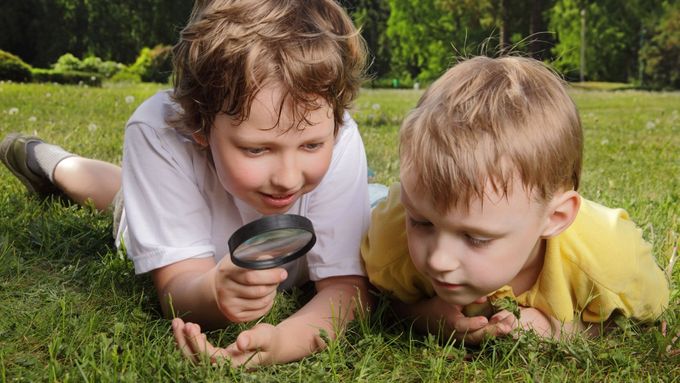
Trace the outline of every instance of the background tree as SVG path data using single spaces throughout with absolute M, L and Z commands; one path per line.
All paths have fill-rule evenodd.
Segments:
M 383 0 L 357 0 L 353 1 L 344 1 L 343 4 L 351 14 L 356 25 L 361 28 L 362 35 L 366 41 L 369 52 L 369 62 L 370 60 L 369 75 L 373 78 L 380 78 L 386 76 L 390 71 L 390 44 L 386 34 L 387 25 L 387 21 L 390 15 L 390 8 L 388 3 Z
M 66 53 L 71 53 L 78 57 L 94 55 L 106 60 L 112 60 L 125 63 L 133 63 L 141 48 L 147 46 L 154 46 L 158 44 L 173 44 L 177 39 L 179 28 L 186 22 L 193 2 L 185 0 L 121 0 L 117 1 L 97 0 L 26 0 L 20 1 L 0 0 L 0 48 L 14 53 L 30 64 L 39 67 L 46 67 L 55 62 L 58 57 Z
M 643 65 L 643 73 L 651 86 L 663 88 L 671 87 L 676 89 L 680 89 L 680 1 L 665 2 L 663 6 L 663 12 L 657 25 L 648 23 L 644 31 L 651 31 L 651 37 L 647 38 L 647 33 L 642 34 L 644 43 L 641 52 L 641 62 Z
M 638 52 L 640 48 L 640 33 L 644 22 L 654 16 L 653 10 L 659 8 L 660 0 L 632 0 L 624 2 L 616 0 L 600 0 L 596 1 L 578 0 L 558 0 L 550 12 L 550 29 L 556 32 L 558 41 L 553 50 L 556 59 L 556 67 L 571 79 L 577 78 L 579 63 L 579 52 L 581 44 L 580 34 L 581 32 L 580 13 L 583 8 L 586 12 L 586 72 L 588 80 L 625 82 L 637 78 L 638 68 Z

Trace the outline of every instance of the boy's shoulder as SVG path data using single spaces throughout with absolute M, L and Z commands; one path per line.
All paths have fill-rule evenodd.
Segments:
M 592 277 L 599 275 L 612 275 L 623 276 L 633 271 L 639 257 L 651 256 L 651 246 L 643 238 L 642 231 L 630 218 L 625 210 L 618 208 L 610 208 L 581 197 L 581 206 L 576 218 L 570 227 L 556 237 L 548 240 L 548 254 L 558 255 L 562 259 L 568 262 Z
M 180 110 L 178 104 L 171 99 L 172 90 L 161 90 L 145 100 L 138 106 L 129 119 L 127 124 L 128 126 L 136 123 L 140 123 L 155 127 L 167 125 L 167 119 L 177 115 Z

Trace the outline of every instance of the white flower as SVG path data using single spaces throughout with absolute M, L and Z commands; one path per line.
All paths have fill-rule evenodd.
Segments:
M 129 104 L 133 103 L 135 99 L 134 96 L 130 95 L 129 95 L 125 97 L 125 101 L 128 105 Z
M 609 140 L 608 139 L 604 139 L 600 142 L 602 146 L 603 145 L 607 145 L 609 142 Z
M 654 121 L 647 121 L 646 125 L 646 129 L 651 130 L 655 128 L 656 124 Z
M 49 92 L 47 92 L 45 95 L 46 98 L 49 98 L 53 95 Z
M 90 123 L 88 126 L 88 130 L 91 132 L 93 132 L 97 130 L 98 126 L 94 123 Z
M 380 110 L 381 107 L 379 106 L 381 105 L 376 103 L 372 105 L 371 108 L 376 111 L 379 110 Z
M 19 109 L 15 107 L 13 107 L 8 110 L 8 114 L 13 115 L 13 114 L 17 114 L 19 111 Z
M 37 121 L 37 118 L 34 116 L 30 116 L 28 119 L 29 122 L 33 122 Z

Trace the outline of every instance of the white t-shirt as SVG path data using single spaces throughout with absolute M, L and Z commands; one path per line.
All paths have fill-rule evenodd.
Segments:
M 172 115 L 179 107 L 170 100 L 170 91 L 162 91 L 146 100 L 129 119 L 125 133 L 122 180 L 124 201 L 124 210 L 116 241 L 117 245 L 122 240 L 138 275 L 185 259 L 211 257 L 217 262 L 229 253 L 227 242 L 232 233 L 241 226 L 263 216 L 256 210 L 227 192 L 220 183 L 206 151 L 199 148 L 191 139 L 180 134 L 166 123 L 166 117 Z M 360 259 L 359 249 L 362 236 L 368 227 L 370 213 L 367 186 L 367 168 L 364 148 L 356 123 L 346 113 L 344 123 L 338 131 L 329 169 L 319 185 L 312 191 L 301 197 L 287 213 L 304 215 L 312 221 L 318 241 L 307 255 L 285 266 L 290 275 L 281 288 L 334 276 L 351 275 L 365 275 Z

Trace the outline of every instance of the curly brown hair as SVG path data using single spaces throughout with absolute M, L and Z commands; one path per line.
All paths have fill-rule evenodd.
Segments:
M 344 9 L 332 0 L 197 0 L 188 23 L 181 33 L 180 40 L 173 49 L 173 65 L 174 99 L 183 109 L 172 125 L 182 134 L 201 133 L 208 137 L 216 115 L 223 112 L 241 122 L 248 118 L 252 102 L 258 91 L 269 84 L 276 84 L 282 91 L 279 119 L 285 102 L 295 104 L 293 120 L 299 124 L 306 121 L 306 113 L 319 107 L 319 97 L 327 102 L 333 111 L 336 129 L 342 124 L 344 112 L 356 97 L 364 77 L 366 58 L 365 43 Z

